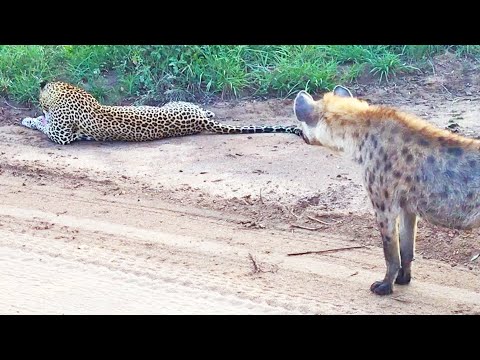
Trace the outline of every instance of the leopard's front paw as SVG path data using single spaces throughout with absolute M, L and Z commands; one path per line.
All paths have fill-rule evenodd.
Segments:
M 24 118 L 21 123 L 22 125 L 31 129 L 37 129 L 36 124 L 36 118 L 26 117 L 28 118 Z

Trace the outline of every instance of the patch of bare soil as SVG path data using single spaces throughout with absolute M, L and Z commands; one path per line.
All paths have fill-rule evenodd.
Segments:
M 480 250 L 480 231 L 459 231 L 444 229 L 420 221 L 413 281 L 409 286 L 396 286 L 393 296 L 379 297 L 370 293 L 369 285 L 384 276 L 384 262 L 380 238 L 358 168 L 349 160 L 324 148 L 309 146 L 299 137 L 289 134 L 217 135 L 206 134 L 141 143 L 78 142 L 67 146 L 54 145 L 44 135 L 19 126 L 22 117 L 36 115 L 35 111 L 18 110 L 10 104 L 0 107 L 0 262 L 1 278 L 0 313 L 176 313 L 385 314 L 480 313 L 480 259 L 470 261 Z M 352 86 L 355 93 L 371 102 L 393 105 L 421 116 L 440 127 L 457 123 L 456 131 L 471 136 L 480 135 L 477 117 L 480 85 L 474 63 L 465 64 L 444 54 L 433 62 L 435 73 L 414 75 L 392 80 L 388 84 L 358 83 Z M 218 102 L 210 107 L 221 121 L 232 124 L 295 124 L 291 100 Z M 348 248 L 331 252 L 291 256 L 287 254 Z

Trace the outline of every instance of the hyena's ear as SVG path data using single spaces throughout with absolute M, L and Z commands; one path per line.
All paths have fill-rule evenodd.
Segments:
M 313 99 L 307 92 L 302 90 L 297 95 L 294 102 L 294 111 L 295 115 L 299 121 L 304 122 L 312 126 L 316 121 L 315 116 L 315 103 Z
M 349 89 L 346 88 L 342 86 L 336 85 L 333 91 L 333 93 L 334 95 L 344 97 L 353 97 L 353 96 Z

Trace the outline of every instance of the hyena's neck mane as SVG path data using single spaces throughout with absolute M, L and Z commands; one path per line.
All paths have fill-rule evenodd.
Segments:
M 364 101 L 354 98 L 337 97 L 330 93 L 325 95 L 323 100 L 324 108 L 323 120 L 331 130 L 332 136 L 341 143 L 341 147 L 347 152 L 353 152 L 366 135 L 380 132 L 390 137 L 409 139 L 419 142 L 427 143 L 433 146 L 460 146 L 474 150 L 480 150 L 480 141 L 455 134 L 447 130 L 443 130 L 428 122 L 414 115 L 403 112 L 390 107 L 384 106 L 369 105 Z

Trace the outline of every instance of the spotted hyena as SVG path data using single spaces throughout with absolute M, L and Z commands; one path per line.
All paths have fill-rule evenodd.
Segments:
M 385 278 L 372 284 L 370 290 L 383 296 L 392 292 L 394 280 L 397 284 L 408 284 L 411 279 L 411 263 L 414 258 L 416 229 L 418 216 L 439 226 L 457 229 L 469 229 L 480 226 L 480 141 L 463 137 L 438 128 L 415 116 L 385 106 L 374 106 L 353 97 L 348 89 L 337 85 L 333 92 L 325 94 L 322 100 L 315 101 L 306 91 L 301 91 L 295 99 L 294 112 L 302 127 L 304 140 L 309 144 L 324 146 L 345 152 L 363 168 L 364 182 L 376 214 L 376 219 L 381 234 L 387 268 Z

